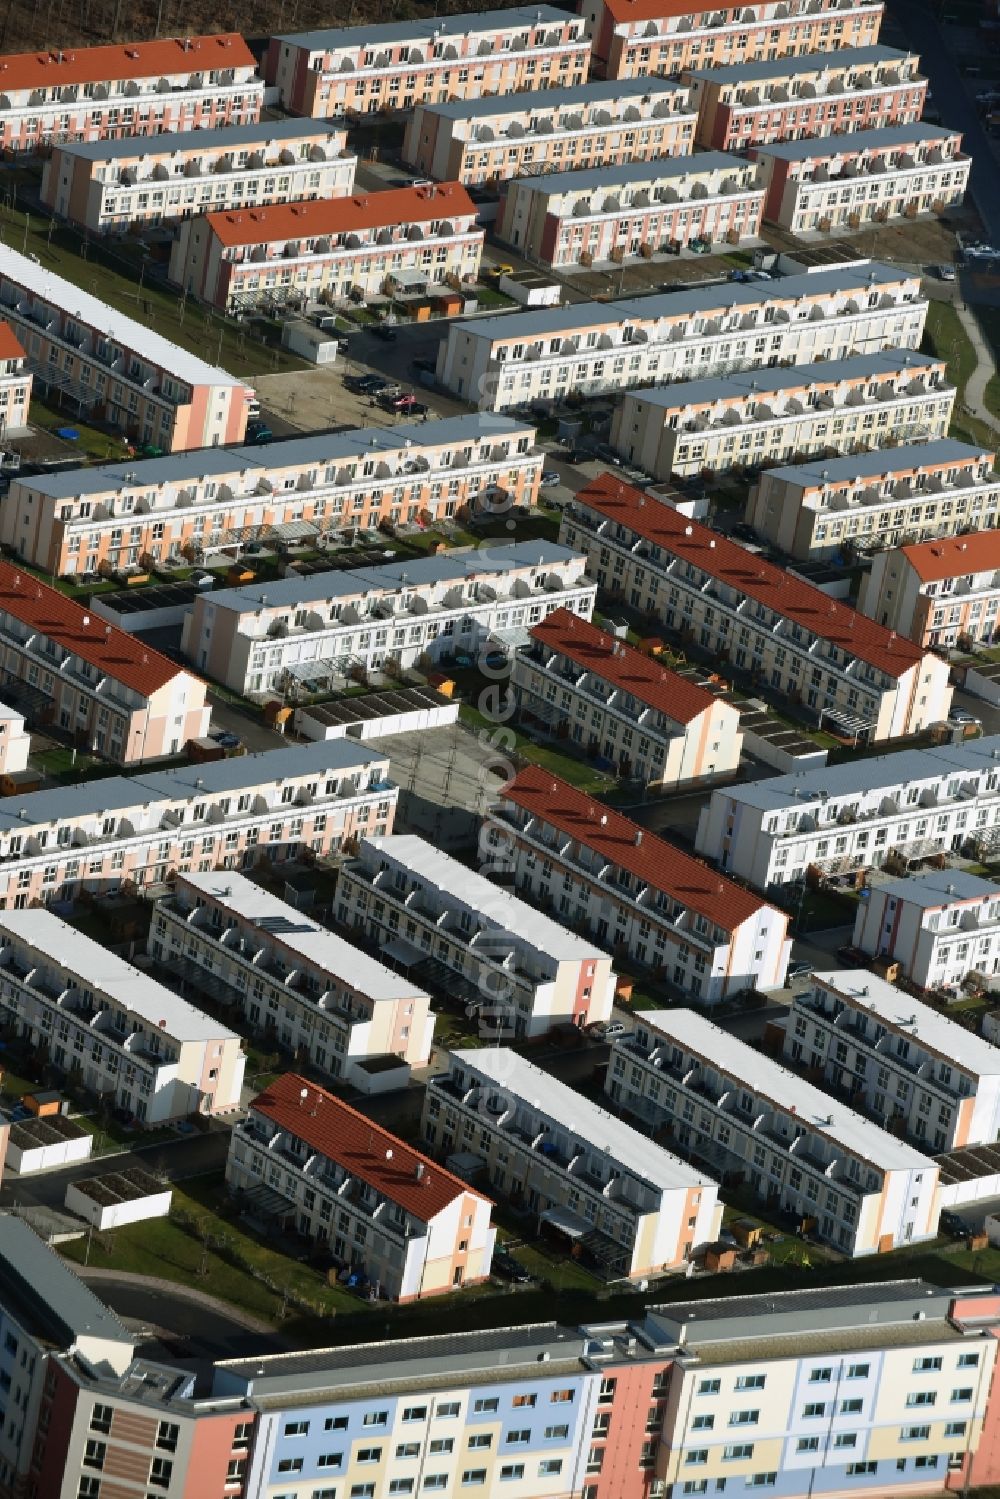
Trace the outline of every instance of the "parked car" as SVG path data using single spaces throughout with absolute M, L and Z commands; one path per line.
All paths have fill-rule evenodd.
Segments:
M 436 359 L 427 357 L 416 357 L 411 362 L 411 368 L 419 373 L 427 373 L 432 374 L 436 373 Z
M 404 393 L 392 397 L 389 402 L 390 406 L 394 411 L 401 412 L 409 411 L 418 404 L 416 397 L 409 393 Z
M 263 423 L 252 423 L 248 425 L 246 435 L 248 443 L 258 445 L 270 442 L 273 438 L 273 431 Z
M 502 1249 L 496 1249 L 493 1254 L 491 1262 L 491 1271 L 500 1278 L 505 1279 L 517 1284 L 525 1284 L 531 1281 L 532 1277 L 525 1267 L 510 1253 Z
M 945 282 L 954 282 L 956 278 L 956 274 L 954 266 L 943 262 L 935 267 L 935 271 L 938 278 Z
M 972 1225 L 958 1213 L 945 1209 L 940 1213 L 939 1226 L 942 1233 L 954 1238 L 965 1238 L 973 1233 Z
M 615 466 L 620 466 L 623 460 L 617 451 L 607 443 L 598 443 L 594 450 L 594 456 L 600 461 L 611 464 Z
M 814 964 L 804 961 L 797 961 L 789 964 L 786 973 L 787 980 L 791 980 L 811 975 L 814 970 Z
M 731 527 L 731 534 L 733 538 L 742 541 L 755 543 L 758 539 L 757 534 L 753 527 L 744 521 L 738 521 Z
M 541 476 L 540 484 L 542 488 L 554 487 L 562 483 L 561 475 L 556 471 L 552 470 L 544 470 Z
M 407 414 L 413 417 L 422 417 L 428 414 L 429 408 L 425 403 L 415 400 L 407 407 Z
M 362 394 L 377 395 L 389 389 L 391 384 L 387 379 L 373 374 L 358 377 L 354 377 L 350 383 L 355 390 Z
M 210 733 L 208 737 L 223 748 L 228 749 L 234 749 L 240 747 L 241 741 L 238 736 L 229 731 L 219 730 Z
M 397 338 L 397 331 L 393 326 L 383 323 L 374 326 L 371 331 L 374 337 L 387 342 L 394 342 Z
M 957 726 L 981 726 L 981 720 L 966 710 L 960 707 L 951 707 L 948 716 L 948 723 Z

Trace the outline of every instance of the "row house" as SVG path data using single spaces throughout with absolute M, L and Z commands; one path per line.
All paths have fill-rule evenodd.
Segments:
M 479 852 L 486 872 L 511 882 L 518 896 L 608 948 L 627 970 L 649 973 L 675 993 L 709 1006 L 750 989 L 766 990 L 784 985 L 791 944 L 786 913 L 716 872 L 688 853 L 542 769 L 528 766 L 507 783 L 483 824 Z
M 48 49 L 0 57 L 0 146 L 12 152 L 35 152 L 41 147 L 73 140 L 86 141 L 157 135 L 168 131 L 215 128 L 258 121 L 262 109 L 264 88 L 253 54 L 237 32 L 71 49 Z
M 328 1091 L 294 1074 L 283 1074 L 249 1104 L 246 1117 L 232 1132 L 225 1176 L 229 1190 L 253 1212 L 267 1204 L 267 1218 L 288 1222 L 301 1236 L 327 1248 L 335 1263 L 357 1276 L 367 1276 L 372 1295 L 402 1304 L 482 1282 L 488 1279 L 496 1231 L 490 1223 L 491 1203 L 482 1194 Z
M 218 451 L 204 450 L 142 461 L 119 461 L 82 470 L 15 478 L 0 511 L 0 540 L 30 564 L 53 575 L 71 576 L 102 567 L 128 568 L 197 561 L 225 546 L 277 536 L 276 528 L 291 522 L 318 540 L 359 527 L 375 529 L 382 523 L 435 525 L 488 503 L 491 511 L 536 504 L 544 455 L 534 450 L 535 426 L 503 416 L 472 414 L 428 422 L 398 423 L 390 428 L 364 427 Z
M 158 135 L 154 141 L 141 136 L 55 146 L 43 168 L 40 197 L 49 212 L 96 236 L 175 224 L 197 214 L 300 200 L 346 196 L 353 190 L 356 157 L 346 149 L 347 130 L 309 120 L 286 119 L 219 127 L 208 135 L 200 129 Z
M 226 313 L 278 301 L 365 301 L 377 295 L 420 294 L 477 280 L 485 232 L 476 225 L 476 208 L 460 183 L 390 189 L 375 193 L 225 212 L 211 212 L 182 224 L 171 252 L 168 279 L 186 292 Z
M 567 171 L 519 178 L 509 183 L 501 197 L 496 226 L 497 237 L 541 265 L 553 268 L 621 261 L 628 257 L 715 243 L 740 244 L 758 237 L 764 200 L 756 165 L 719 152 L 704 152 L 691 157 L 678 157 L 647 163 L 639 161 L 585 171 Z
M 447 1070 L 428 1080 L 422 1115 L 422 1134 L 436 1153 L 447 1156 L 454 1151 L 478 1154 L 487 1186 L 518 1208 L 537 1229 L 549 1224 L 596 1263 L 607 1278 L 631 1278 L 683 1267 L 698 1249 L 717 1239 L 723 1215 L 716 1182 L 707 1173 L 687 1163 L 519 1054 L 502 1047 L 450 1052 Z
M 877 553 L 862 580 L 858 608 L 923 646 L 955 646 L 959 641 L 991 644 L 997 635 L 1000 604 L 1000 530 L 986 530 L 903 546 Z
M 238 1034 L 138 969 L 44 908 L 0 912 L 0 1011 L 6 1031 L 35 1050 L 44 1050 L 49 1063 L 84 1089 L 147 1127 L 196 1115 L 212 1116 L 238 1110 L 246 1060 Z
M 995 1145 L 1000 1136 L 1000 1050 L 941 1013 L 866 970 L 840 970 L 814 975 L 809 986 L 795 994 L 784 1026 L 783 1053 L 789 1064 L 807 1071 L 886 1128 L 906 1136 L 933 1154 L 978 1145 Z M 912 894 L 914 905 L 922 898 L 916 889 L 885 897 L 886 890 L 918 886 L 917 880 L 873 888 L 871 898 L 880 902 L 892 925 L 921 922 L 921 912 L 904 913 L 900 903 Z M 937 915 L 944 915 L 954 897 L 942 890 L 926 892 L 929 903 L 938 902 Z M 996 901 L 980 891 L 981 910 L 996 921 Z M 974 934 L 978 923 L 974 919 L 967 929 Z
M 887 125 L 818 140 L 800 139 L 750 147 L 753 158 L 760 166 L 765 195 L 764 218 L 793 234 L 851 230 L 869 225 L 941 213 L 964 202 L 972 158 L 961 150 L 962 134 L 925 123 Z
M 3 245 L 0 249 L 0 316 L 10 327 L 27 357 L 27 367 L 47 398 L 70 404 L 83 417 L 112 426 L 136 441 L 168 452 L 242 442 L 255 392 L 242 381 L 181 348 L 151 328 L 128 317 L 81 288 L 46 269 L 37 260 Z
M 147 948 L 154 960 L 240 1013 L 240 1024 L 267 1034 L 285 1050 L 354 1087 L 365 1080 L 364 1062 L 393 1056 L 412 1068 L 429 1062 L 434 1025 L 427 992 L 234 870 L 224 874 L 191 872 L 177 877 L 172 894 L 157 902 Z
M 830 875 L 883 867 L 888 858 L 896 866 L 944 852 L 960 850 L 970 841 L 989 846 L 1000 833 L 1000 736 L 986 736 L 973 741 L 921 750 L 909 749 L 872 759 L 783 775 L 715 791 L 700 817 L 696 840 L 697 851 L 758 889 L 771 889 L 802 879 L 811 867 Z M 934 717 L 945 718 L 947 699 Z
M 407 124 L 402 151 L 403 160 L 424 174 L 442 181 L 455 180 L 467 185 L 501 185 L 516 177 L 569 170 L 582 170 L 689 154 L 693 147 L 696 113 L 690 104 L 687 90 L 667 79 L 643 79 L 632 82 L 607 81 L 586 83 L 573 88 L 545 89 L 508 98 L 487 98 L 416 106 Z
M 355 929 L 374 949 L 390 951 L 419 974 L 425 972 L 448 994 L 466 999 L 491 1031 L 525 1038 L 544 1035 L 558 1025 L 586 1026 L 610 1019 L 616 980 L 607 951 L 462 865 L 417 836 L 364 837 L 355 857 L 340 868 L 336 892 L 337 921 L 347 930 Z
M 589 572 L 601 589 L 648 615 L 717 662 L 728 662 L 774 693 L 800 704 L 812 715 L 856 733 L 860 723 L 872 741 L 910 735 L 946 718 L 951 702 L 947 663 L 772 563 L 606 474 L 581 490 L 563 518 L 560 539 L 586 553 Z
M 24 714 L 0 699 L 0 776 L 11 775 L 27 769 L 31 743 L 30 733 L 26 730 Z
M 992 882 L 961 869 L 922 872 L 914 876 L 872 884 L 857 911 L 853 940 L 854 947 L 887 965 L 899 965 L 900 973 L 922 989 L 956 993 L 971 975 L 981 975 L 988 986 L 1000 971 L 1000 889 Z M 1000 1138 L 1000 1119 L 990 1121 L 989 1141 Z M 1000 1050 L 989 1046 L 993 1066 L 1000 1072 Z
M 0 911 L 19 910 L 41 903 L 74 899 L 85 893 L 110 893 L 159 886 L 180 874 L 254 868 L 258 863 L 278 863 L 302 855 L 320 858 L 338 852 L 364 832 L 390 832 L 398 790 L 388 779 L 388 757 L 345 740 L 313 743 L 167 771 L 147 771 L 28 793 L 0 806 Z
M 745 468 L 796 457 L 886 446 L 887 441 L 943 437 L 947 432 L 957 391 L 942 359 L 909 350 L 894 350 L 784 369 L 748 372 L 626 393 L 612 418 L 611 443 L 626 460 L 660 479 Z
M 357 672 L 400 671 L 464 655 L 477 658 L 486 650 L 502 648 L 556 610 L 569 609 L 589 620 L 597 589 L 586 576 L 583 556 L 555 543 L 543 541 L 496 545 L 369 568 L 334 571 L 198 595 L 184 621 L 180 650 L 206 674 L 246 696 L 292 689 L 296 682 L 321 680 L 343 689 Z
M 618 777 L 640 783 L 644 788 L 662 790 L 737 772 L 743 741 L 738 710 L 724 699 L 566 609 L 558 609 L 530 630 L 531 644 L 514 655 L 510 686 L 521 718 L 579 746 L 581 751 L 614 763 Z
M 816 1237 L 850 1258 L 887 1252 L 937 1235 L 939 1167 L 926 1155 L 867 1120 L 748 1043 L 724 1031 L 693 1009 L 643 1011 L 632 1034 L 614 1045 L 605 1081 L 607 1095 L 683 1156 L 724 1180 L 741 1180 L 770 1211 L 790 1215 Z
M 917 275 L 879 262 L 866 262 L 769 281 L 707 285 L 607 303 L 588 302 L 451 322 L 437 352 L 437 381 L 452 394 L 485 410 L 499 411 L 528 402 L 562 403 L 569 394 L 595 395 L 639 386 L 785 364 L 802 364 L 895 348 L 918 348 L 928 307 Z
M 951 536 L 966 530 L 984 531 L 1000 524 L 1000 479 L 994 471 L 994 452 L 950 438 L 937 439 L 765 470 L 751 489 L 745 516 L 758 535 L 795 559 L 806 561 L 856 555 Z
M 586 17 L 592 39 L 594 75 L 625 79 L 646 75 L 677 76 L 689 68 L 741 64 L 811 52 L 871 45 L 877 42 L 884 8 L 881 0 L 757 0 L 751 4 L 720 4 L 718 0 L 582 0 L 582 14 Z
M 5 683 L 16 683 L 38 705 L 31 710 L 38 724 L 52 724 L 73 742 L 116 764 L 131 765 L 180 753 L 189 740 L 207 734 L 212 710 L 206 699 L 206 684 L 146 643 L 100 619 L 81 604 L 10 563 L 0 561 L 0 672 Z
M 539 89 L 571 87 L 586 81 L 590 60 L 590 41 L 582 18 L 550 5 L 531 6 L 274 36 L 270 41 L 263 65 L 267 82 L 277 88 L 282 106 L 292 114 L 326 117 L 409 110 L 418 104 L 506 95 Z
M 33 378 L 28 368 L 25 349 L 9 324 L 0 321 L 0 443 L 10 437 L 24 434 L 28 431 L 29 413 L 32 392 Z
M 696 141 L 704 149 L 739 152 L 758 144 L 811 137 L 816 138 L 890 125 L 909 125 L 921 119 L 928 82 L 919 72 L 919 57 L 878 43 L 868 46 L 794 55 L 717 67 L 686 68 L 681 78 L 698 110 Z

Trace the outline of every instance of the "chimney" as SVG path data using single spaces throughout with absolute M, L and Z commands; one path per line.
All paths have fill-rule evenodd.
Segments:
M 425 1167 L 423 1162 L 418 1161 L 415 1166 L 415 1178 L 418 1182 L 424 1179 Z
M 637 847 L 641 845 L 643 836 L 643 832 L 642 829 L 637 829 L 634 838 L 634 843 Z

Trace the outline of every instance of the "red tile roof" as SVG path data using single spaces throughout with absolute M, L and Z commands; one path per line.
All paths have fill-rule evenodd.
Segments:
M 608 474 L 603 474 L 577 493 L 577 502 L 632 530 L 651 542 L 832 644 L 890 676 L 899 677 L 923 660 L 925 653 L 906 638 L 886 628 L 779 567 Z
M 334 1161 L 418 1219 L 427 1222 L 464 1194 L 483 1198 L 467 1184 L 323 1088 L 292 1072 L 282 1075 L 252 1101 L 249 1109 L 258 1111 L 321 1154 Z M 417 1167 L 423 1167 L 418 1178 Z
M 0 56 L 0 90 L 40 89 L 92 82 L 153 78 L 187 72 L 207 72 L 222 68 L 256 66 L 256 62 L 242 35 L 230 33 L 60 50 L 51 50 Z
M 475 217 L 476 208 L 464 187 L 456 181 L 335 198 L 210 213 L 205 216 L 209 228 L 222 244 L 229 247 L 352 232 L 446 218 Z
M 689 723 L 717 701 L 715 695 L 686 678 L 662 666 L 648 656 L 585 620 L 567 608 L 559 608 L 529 631 L 533 638 L 658 710 L 679 725 Z
M 11 360 L 22 359 L 26 357 L 26 353 L 10 325 L 5 322 L 0 322 L 0 360 Z
M 606 8 L 616 22 L 643 21 L 690 16 L 700 16 L 707 12 L 717 12 L 721 8 L 717 0 L 605 0 Z M 743 8 L 731 5 L 727 8 L 737 11 Z M 682 32 L 676 40 L 683 40 Z
M 938 581 L 968 574 L 1000 569 L 1000 530 L 990 530 L 975 534 L 963 535 L 904 546 L 900 550 L 919 577 L 925 582 Z
M 787 920 L 784 914 L 694 857 L 538 766 L 523 770 L 503 789 L 502 796 L 595 851 L 729 932 L 763 910 L 774 910 L 778 920 Z
M 0 561 L 0 608 L 127 687 L 144 696 L 149 696 L 182 673 L 182 669 L 164 655 L 128 634 L 11 563 Z

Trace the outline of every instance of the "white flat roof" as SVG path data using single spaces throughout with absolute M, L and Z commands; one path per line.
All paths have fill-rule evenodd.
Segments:
M 843 969 L 823 972 L 814 976 L 814 984 L 830 989 L 853 1005 L 975 1076 L 1000 1075 L 1000 1049 L 929 1006 L 901 991 L 866 969 Z
M 643 1012 L 635 1020 L 701 1056 L 705 1061 L 784 1110 L 793 1113 L 806 1129 L 830 1140 L 844 1149 L 885 1170 L 935 1169 L 932 1160 L 752 1046 L 721 1029 L 699 1013 L 686 1009 Z M 624 1056 L 631 1054 L 623 1047 Z
M 80 985 L 104 995 L 177 1042 L 239 1039 L 237 1034 L 171 991 L 145 972 L 134 967 L 44 908 L 0 911 L 0 942 L 6 935 L 37 950 L 44 961 L 79 978 Z
M 0 274 L 73 317 L 82 324 L 96 329 L 140 358 L 156 365 L 189 385 L 245 386 L 249 383 L 238 379 L 219 367 L 211 365 L 162 336 L 146 324 L 142 324 L 119 312 L 91 294 L 6 245 L 0 244 Z M 157 138 L 150 137 L 151 147 Z
M 559 962 L 608 957 L 607 952 L 571 932 L 560 924 L 417 836 L 401 834 L 367 838 L 363 843 L 395 860 L 426 882 L 449 895 L 456 907 L 465 906 L 501 931 Z
M 546 1116 L 609 1159 L 619 1162 L 633 1175 L 658 1190 L 685 1190 L 695 1185 L 718 1185 L 707 1173 L 701 1172 L 506 1046 L 453 1051 L 451 1059 L 476 1072 Z
M 375 1000 L 397 1001 L 423 995 L 424 991 L 339 936 L 237 872 L 185 873 L 178 877 L 178 888 L 189 887 L 229 907 L 238 918 L 259 927 L 262 939 L 272 938 L 357 992 Z
M 924 872 L 907 877 L 879 883 L 875 888 L 879 894 L 888 894 L 902 901 L 927 909 L 937 909 L 964 902 L 1000 897 L 1000 886 L 987 879 L 959 869 L 944 869 Z

